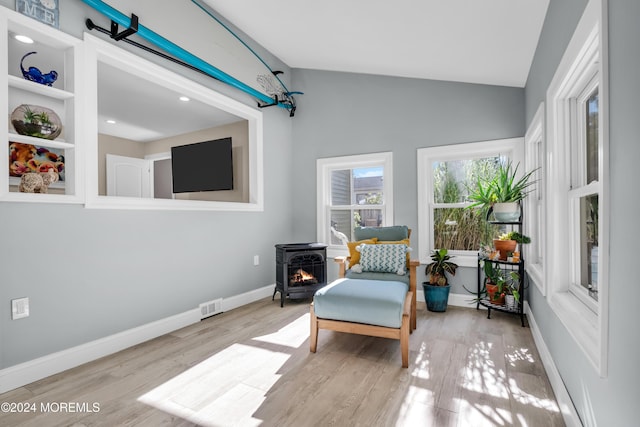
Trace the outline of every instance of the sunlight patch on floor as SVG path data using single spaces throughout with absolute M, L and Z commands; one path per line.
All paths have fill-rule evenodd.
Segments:
M 413 362 L 414 368 L 411 373 L 412 376 L 423 379 L 429 379 L 429 360 L 427 350 L 427 344 L 424 342 L 422 342 L 420 348 L 416 357 Z
M 258 426 L 261 421 L 251 416 L 263 403 L 267 392 L 281 376 L 278 372 L 291 355 L 242 344 L 234 344 L 147 393 L 139 397 L 139 401 L 202 426 L 208 427 L 226 425 Z
M 506 402 L 507 408 L 497 408 L 489 404 L 472 403 L 465 401 L 460 406 L 459 420 L 464 420 L 463 425 L 478 427 L 513 426 L 513 421 L 508 401 Z
M 555 400 L 551 398 L 540 398 L 533 395 L 521 389 L 518 385 L 516 380 L 510 378 L 509 383 L 509 388 L 511 392 L 513 398 L 520 403 L 526 405 L 531 405 L 531 406 L 553 412 L 559 412 L 559 408 Z
M 495 363 L 491 358 L 490 350 L 492 346 L 490 343 L 478 342 L 473 349 L 469 356 L 463 378 L 463 387 L 468 390 L 480 393 L 484 393 L 494 397 L 508 399 L 508 394 L 505 383 L 505 373 L 502 369 L 498 369 Z
M 508 362 L 512 366 L 514 366 L 516 362 L 521 361 L 532 363 L 536 363 L 535 362 L 534 358 L 529 349 L 525 348 L 520 348 L 506 354 L 505 356 Z
M 253 338 L 254 340 L 296 348 L 300 347 L 309 337 L 310 333 L 310 314 L 307 313 L 274 333 L 258 337 Z

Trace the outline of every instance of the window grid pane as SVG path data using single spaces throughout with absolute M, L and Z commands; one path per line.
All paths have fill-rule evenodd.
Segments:
M 467 209 L 459 206 L 460 203 L 467 203 L 470 190 L 475 187 L 479 179 L 483 180 L 495 175 L 500 161 L 500 156 L 495 156 L 471 159 L 462 159 L 443 161 L 436 161 L 432 162 L 433 178 L 433 198 L 434 206 L 432 204 L 434 248 L 438 249 L 443 248 L 460 251 L 476 251 L 491 242 L 492 229 L 487 224 L 483 217 L 483 212 L 477 209 Z M 441 207 L 449 203 L 452 207 Z
M 330 210 L 330 239 L 331 245 L 346 245 L 347 242 L 352 240 L 352 220 L 353 216 L 351 210 Z
M 598 115 L 599 110 L 598 99 L 598 90 L 596 89 L 587 100 L 585 103 L 586 125 L 586 184 L 599 180 L 598 159 L 598 134 L 599 130 Z
M 331 206 L 341 206 L 345 205 L 348 206 L 352 204 L 351 199 L 351 181 L 350 183 L 351 172 L 350 168 L 343 170 L 335 170 L 331 172 Z
M 598 240 L 599 236 L 598 231 L 598 195 L 594 194 L 580 198 L 580 274 L 579 276 L 580 284 L 589 291 L 589 296 L 597 301 L 598 281 Z
M 353 181 L 354 203 L 360 205 L 379 205 L 383 203 L 383 167 L 374 167 L 372 168 L 357 168 L 353 169 L 352 179 Z
M 434 216 L 434 248 L 437 249 L 445 248 L 449 250 L 476 251 L 482 246 L 489 244 L 492 235 L 497 235 L 497 227 L 488 225 L 484 219 L 481 211 L 477 209 L 455 208 L 436 208 L 433 210 Z
M 444 161 L 436 161 L 432 163 L 433 171 L 433 194 L 435 203 L 458 203 L 467 201 L 470 188 L 474 188 L 479 178 L 484 179 L 495 175 L 500 160 L 498 156 L 475 159 L 464 159 Z

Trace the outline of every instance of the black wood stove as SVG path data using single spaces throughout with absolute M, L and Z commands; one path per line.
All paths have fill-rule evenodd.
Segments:
M 279 291 L 281 295 L 281 307 L 283 307 L 285 298 L 296 299 L 312 298 L 317 290 L 325 286 L 327 273 L 326 260 L 326 245 L 318 243 L 293 243 L 289 244 L 276 244 L 276 284 L 272 300 Z

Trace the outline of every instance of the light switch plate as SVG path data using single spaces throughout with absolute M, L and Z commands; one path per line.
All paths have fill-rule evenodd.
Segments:
M 11 300 L 12 306 L 12 320 L 28 317 L 29 315 L 29 297 L 22 298 L 16 299 Z

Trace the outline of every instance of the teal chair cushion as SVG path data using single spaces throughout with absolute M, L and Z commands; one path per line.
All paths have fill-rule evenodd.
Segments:
M 356 227 L 354 231 L 354 237 L 356 241 L 377 237 L 379 241 L 397 241 L 409 238 L 408 226 L 388 226 L 386 227 Z
M 398 281 L 388 281 L 353 279 L 343 278 L 335 281 L 317 291 L 314 297 L 314 312 L 318 318 L 336 320 L 396 328 L 401 328 L 404 302 L 408 289 L 408 285 Z

